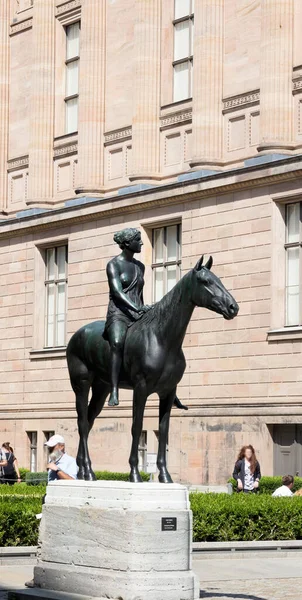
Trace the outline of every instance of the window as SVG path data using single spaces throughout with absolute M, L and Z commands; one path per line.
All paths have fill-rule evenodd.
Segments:
M 180 242 L 181 228 L 180 224 L 177 224 L 153 229 L 153 241 L 152 239 L 153 251 L 152 267 L 153 273 L 153 301 L 157 302 L 168 292 L 172 289 L 181 276 L 181 247 Z
M 193 73 L 193 50 L 194 28 L 194 0 L 175 0 L 174 11 L 174 41 L 173 80 L 173 98 L 174 102 L 180 101 L 192 97 Z
M 30 448 L 30 471 L 33 472 L 37 472 L 37 432 L 27 432 Z
M 138 451 L 138 465 L 139 471 L 145 471 L 146 469 L 147 449 L 147 433 L 146 431 L 142 431 L 141 435 L 140 435 Z
M 80 23 L 79 21 L 66 27 L 66 58 L 65 63 L 66 67 L 65 99 L 66 114 L 65 125 L 66 134 L 76 132 L 78 128 L 78 112 L 79 90 L 79 63 L 80 29 Z
M 64 346 L 66 342 L 66 314 L 67 292 L 67 261 L 68 257 L 66 244 L 61 246 L 50 248 L 45 251 L 45 281 L 46 303 L 46 320 L 45 347 L 53 347 Z
M 286 257 L 286 309 L 285 324 L 288 326 L 302 325 L 301 299 L 300 290 L 300 273 L 302 262 L 301 258 L 302 244 L 301 219 L 301 203 L 294 203 L 286 206 L 286 241 L 285 245 Z
M 46 469 L 46 467 L 49 461 L 49 454 L 47 446 L 44 445 L 44 465 Z M 48 441 L 55 433 L 54 431 L 45 431 L 44 434 L 44 443 Z

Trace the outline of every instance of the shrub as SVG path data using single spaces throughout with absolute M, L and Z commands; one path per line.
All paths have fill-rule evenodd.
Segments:
M 122 473 L 106 471 L 95 471 L 96 479 L 99 480 L 112 480 L 125 481 L 129 481 L 129 473 Z M 28 472 L 26 475 L 26 483 L 29 485 L 39 485 L 42 483 L 47 484 L 47 472 L 33 473 Z M 148 474 L 141 472 L 141 474 L 143 481 L 149 481 L 150 476 Z
M 47 484 L 48 479 L 48 475 L 46 471 L 44 472 L 37 472 L 35 473 L 31 472 L 27 472 L 26 475 L 25 480 L 28 485 L 34 485 Z
M 106 471 L 95 471 L 96 479 L 99 480 L 112 480 L 125 481 L 129 481 L 129 473 L 122 473 Z M 141 474 L 143 481 L 149 481 L 150 477 L 150 475 L 143 472 L 139 473 Z
M 23 498 L 33 497 L 36 498 L 43 497 L 46 491 L 46 487 L 44 484 L 36 485 L 35 487 L 29 486 L 24 482 L 20 483 L 17 483 L 12 486 L 8 485 L 0 485 L 0 498 L 5 497 L 9 497 L 13 496 L 16 498 L 20 497 Z
M 30 472 L 29 469 L 24 468 L 20 467 L 19 470 L 22 482 L 23 480 L 24 482 L 26 478 L 26 474 Z
M 0 498 L 0 546 L 33 546 L 37 545 L 38 538 L 39 522 L 36 518 L 36 514 L 41 513 L 41 499 L 27 496 L 22 498 L 7 495 Z M 7 486 L 2 486 L 6 488 Z
M 245 541 L 266 540 L 302 539 L 302 497 L 288 498 L 273 498 L 266 495 L 250 495 L 238 494 L 234 495 L 220 494 L 205 494 L 191 493 L 190 498 L 193 515 L 193 541 L 232 541 L 241 540 Z
M 260 481 L 259 488 L 259 494 L 267 494 L 271 495 L 276 489 L 282 485 L 282 476 L 277 476 L 271 477 L 263 476 Z M 302 488 L 302 477 L 294 477 L 294 485 L 293 490 L 294 492 Z M 237 483 L 235 479 L 231 478 L 228 482 L 232 483 L 233 491 L 237 491 Z

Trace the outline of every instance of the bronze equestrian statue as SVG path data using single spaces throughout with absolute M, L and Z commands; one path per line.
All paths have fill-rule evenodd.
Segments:
M 88 436 L 96 418 L 100 413 L 110 392 L 110 405 L 118 405 L 118 387 L 133 389 L 133 409 L 132 442 L 130 460 L 130 482 L 141 482 L 141 477 L 138 468 L 138 448 L 146 402 L 149 395 L 157 393 L 160 399 L 159 414 L 159 444 L 157 462 L 160 483 L 171 483 L 172 479 L 166 467 L 166 447 L 168 438 L 170 415 L 173 404 L 182 406 L 176 395 L 177 386 L 183 375 L 186 365 L 182 349 L 183 340 L 195 306 L 203 307 L 222 315 L 228 321 L 237 315 L 239 308 L 233 297 L 225 288 L 219 278 L 211 272 L 212 256 L 203 267 L 203 256 L 198 262 L 161 300 L 151 307 L 143 304 L 144 266 L 134 259 L 134 253 L 140 252 L 142 243 L 139 230 L 127 230 L 117 233 L 114 238 L 123 252 L 108 263 L 107 270 L 110 292 L 110 297 L 106 322 L 97 321 L 82 327 L 71 338 L 67 348 L 67 359 L 71 384 L 76 396 L 76 405 L 80 438 L 77 458 L 80 479 L 94 480 L 88 448 Z M 88 401 L 90 387 L 92 391 L 92 398 Z

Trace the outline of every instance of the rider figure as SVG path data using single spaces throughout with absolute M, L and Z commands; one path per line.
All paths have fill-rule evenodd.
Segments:
M 111 392 L 108 404 L 113 407 L 119 404 L 118 384 L 123 358 L 123 350 L 128 327 L 145 313 L 150 310 L 151 306 L 144 305 L 143 298 L 144 275 L 145 267 L 141 262 L 134 259 L 134 253 L 140 253 L 143 244 L 140 231 L 134 228 L 127 228 L 114 234 L 114 240 L 122 250 L 121 254 L 109 261 L 107 265 L 107 272 L 110 294 L 107 315 L 103 337 L 109 341 L 111 352 Z M 187 406 L 183 405 L 176 395 L 174 405 L 178 408 L 187 410 Z
M 111 392 L 108 405 L 114 406 L 119 404 L 118 391 L 119 376 L 122 364 L 124 344 L 128 327 L 152 307 L 144 305 L 143 300 L 144 273 L 145 267 L 141 262 L 134 259 L 134 254 L 141 252 L 142 243 L 140 230 L 133 228 L 128 228 L 114 234 L 114 240 L 122 250 L 121 254 L 108 262 L 107 267 L 107 272 L 110 294 L 106 322 L 103 337 L 109 341 L 111 352 Z

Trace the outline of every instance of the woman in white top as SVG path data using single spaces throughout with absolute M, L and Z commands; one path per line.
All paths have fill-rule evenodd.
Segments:
M 259 482 L 261 477 L 260 466 L 258 460 L 257 462 L 255 451 L 252 445 L 242 446 L 234 467 L 233 477 L 237 482 L 237 492 L 251 493 L 256 492 L 259 486 Z

